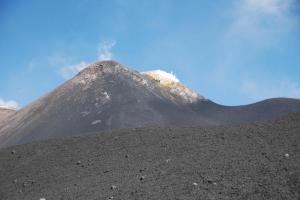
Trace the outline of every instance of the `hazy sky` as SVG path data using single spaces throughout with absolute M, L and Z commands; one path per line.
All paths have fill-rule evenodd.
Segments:
M 218 103 L 229 105 L 245 104 L 271 97 L 289 97 L 300 98 L 300 9 L 298 0 L 194 0 L 106 0 L 0 0 L 0 104 L 24 106 L 55 88 L 73 75 L 87 64 L 100 59 L 113 59 L 139 71 L 159 69 L 169 72 L 174 72 L 181 81 L 202 95 Z

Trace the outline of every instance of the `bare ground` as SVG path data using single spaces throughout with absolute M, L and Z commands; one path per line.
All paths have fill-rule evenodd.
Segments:
M 95 200 L 106 199 L 211 199 L 271 199 L 300 199 L 300 157 L 299 153 L 300 137 L 300 112 L 275 121 L 260 123 L 229 126 L 219 126 L 205 127 L 195 126 L 177 127 L 143 128 L 122 130 L 92 134 L 60 140 L 50 140 L 6 148 L 0 151 L 0 200 L 26 199 L 31 200 L 43 198 L 48 200 L 69 199 Z

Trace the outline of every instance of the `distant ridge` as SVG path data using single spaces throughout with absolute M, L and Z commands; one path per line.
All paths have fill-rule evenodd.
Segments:
M 300 109 L 300 100 L 294 99 L 272 99 L 245 106 L 235 106 L 231 107 L 219 105 L 202 96 L 185 86 L 169 74 L 156 71 L 141 73 L 114 61 L 104 61 L 91 64 L 72 78 L 51 92 L 35 101 L 31 104 L 19 110 L 15 114 L 10 116 L 0 123 L 0 147 L 23 143 L 50 138 L 57 138 L 97 131 L 141 127 L 196 124 L 201 125 L 218 125 L 251 122 L 275 118 Z
M 4 106 L 0 106 L 0 122 L 7 118 L 9 116 L 16 112 L 17 109 L 12 107 Z

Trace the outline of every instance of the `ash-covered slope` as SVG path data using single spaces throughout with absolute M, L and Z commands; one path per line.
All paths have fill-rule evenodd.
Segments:
M 169 74 L 159 71 L 152 71 L 144 73 L 140 73 L 113 61 L 104 61 L 92 64 L 82 71 L 76 76 L 59 87 L 52 92 L 34 102 L 30 105 L 20 110 L 15 114 L 0 123 L 0 147 L 28 142 L 43 139 L 68 136 L 97 131 L 136 127 L 144 127 L 168 125 L 179 125 L 190 124 L 213 125 L 239 123 L 256 121 L 274 118 L 293 111 L 300 110 L 300 100 L 286 99 L 274 99 L 246 106 L 228 107 L 219 105 L 199 95 L 179 82 L 176 78 Z
M 1 107 L 0 105 L 0 122 L 7 118 L 9 116 L 15 113 L 16 111 L 16 109 L 5 107 Z
M 46 199 L 72 199 L 76 200 L 97 199 L 226 199 L 233 200 L 237 199 L 250 200 L 256 199 L 289 200 L 300 198 L 300 156 L 299 152 L 300 128 L 300 112 L 278 120 L 262 123 L 208 127 L 195 126 L 154 128 L 143 128 L 111 131 L 71 138 L 64 140 L 58 139 L 32 143 L 0 150 L 0 199 L 7 200 L 17 199 L 28 200 L 45 198 Z

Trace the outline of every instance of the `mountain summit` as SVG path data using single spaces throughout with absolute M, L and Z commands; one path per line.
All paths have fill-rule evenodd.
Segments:
M 107 130 L 140 127 L 171 125 L 199 124 L 206 125 L 235 123 L 257 121 L 257 120 L 274 118 L 292 111 L 300 110 L 300 101 L 291 99 L 274 99 L 246 106 L 229 107 L 219 105 L 199 95 L 181 83 L 171 74 L 160 71 L 153 71 L 141 73 L 114 61 L 103 61 L 91 64 L 71 79 L 51 92 L 24 108 L 19 110 L 13 115 L 0 122 L 0 147 L 28 142 L 41 139 L 62 137 L 87 133 L 102 130 Z

